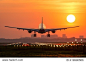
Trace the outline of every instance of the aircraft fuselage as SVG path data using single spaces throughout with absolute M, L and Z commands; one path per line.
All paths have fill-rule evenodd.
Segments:
M 45 30 L 46 29 L 40 29 L 38 33 L 42 33 L 40 34 L 46 33 Z

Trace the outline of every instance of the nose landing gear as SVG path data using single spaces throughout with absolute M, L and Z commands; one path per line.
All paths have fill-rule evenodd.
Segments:
M 34 37 L 36 37 L 36 32 L 34 30 Z
M 34 37 L 36 37 L 36 34 L 34 34 Z
M 48 31 L 47 37 L 50 37 L 50 35 Z
M 47 34 L 47 37 L 50 37 L 50 34 Z

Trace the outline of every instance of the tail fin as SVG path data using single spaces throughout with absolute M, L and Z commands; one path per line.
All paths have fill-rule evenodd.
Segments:
M 43 16 L 42 19 L 41 27 L 43 30 Z
M 43 16 L 42 18 L 42 25 L 43 23 Z

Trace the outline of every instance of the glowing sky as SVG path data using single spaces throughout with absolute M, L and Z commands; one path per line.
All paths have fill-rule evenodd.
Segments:
M 4 27 L 5 25 L 17 27 L 33 28 L 38 28 L 38 26 L 41 22 L 41 18 L 43 17 L 44 23 L 46 26 L 46 28 L 55 28 L 66 27 L 79 25 L 80 27 L 78 28 L 70 29 L 63 31 L 65 30 L 61 31 L 57 31 L 56 34 L 59 36 L 63 35 L 61 34 L 65 34 L 69 37 L 74 37 L 72 36 L 79 37 L 79 35 L 82 35 L 86 37 L 86 35 L 85 31 L 86 31 L 85 27 L 86 25 L 85 26 L 86 20 L 85 22 L 86 18 L 86 0 L 0 0 L 0 38 L 18 38 L 22 36 L 23 37 L 27 37 L 29 36 L 30 38 L 31 34 L 30 34 L 26 31 L 24 31 L 24 32 L 20 30 L 20 31 L 16 29 L 12 29 Z M 67 22 L 66 18 L 69 14 L 73 14 L 76 18 L 75 22 L 73 23 L 71 23 Z M 38 36 L 40 35 L 39 33 Z

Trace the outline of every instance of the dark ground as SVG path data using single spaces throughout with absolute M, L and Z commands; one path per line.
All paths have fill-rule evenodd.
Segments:
M 0 57 L 86 57 L 86 46 L 81 46 L 83 45 L 79 46 L 81 45 L 77 46 L 71 46 L 65 47 L 67 46 L 63 47 L 53 47 L 47 46 L 43 45 L 45 46 L 29 46 L 19 47 L 15 46 L 17 47 L 11 46 L 0 46 Z

